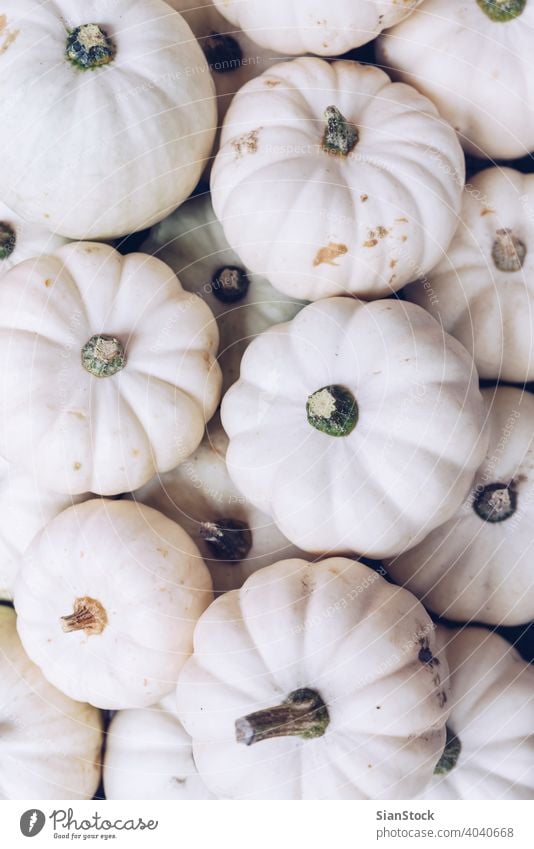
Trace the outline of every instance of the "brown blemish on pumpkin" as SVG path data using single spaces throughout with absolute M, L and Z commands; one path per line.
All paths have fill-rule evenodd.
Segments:
M 139 449 L 132 449 L 132 456 L 136 457 L 139 456 Z
M 492 214 L 496 211 L 492 208 L 486 207 L 480 212 L 481 217 L 490 214 Z
M 280 85 L 282 81 L 280 80 L 271 79 L 267 79 L 265 80 L 264 81 L 264 85 L 268 87 L 273 88 Z
M 368 195 L 366 194 L 361 194 L 360 197 L 360 201 L 363 203 L 367 201 L 368 199 Z
M 368 231 L 368 238 L 363 244 L 364 247 L 373 247 L 377 245 L 379 240 L 384 238 L 389 234 L 389 230 L 380 225 Z
M 328 245 L 319 249 L 316 254 L 313 261 L 313 266 L 316 267 L 322 264 L 328 264 L 334 266 L 339 265 L 335 261 L 337 258 L 347 253 L 348 249 L 345 244 L 329 242 Z
M 235 158 L 240 159 L 245 154 L 253 154 L 257 152 L 258 146 L 258 139 L 259 133 L 262 127 L 251 131 L 235 139 L 231 142 L 236 154 Z
M 9 30 L 8 27 L 7 16 L 3 13 L 0 17 L 0 36 L 3 36 L 3 40 L 0 45 L 0 54 L 4 53 L 16 39 L 21 31 L 19 30 Z
M 54 284 L 54 280 L 50 278 L 48 278 L 44 280 L 44 283 L 45 287 L 49 288 L 50 287 Z
M 363 245 L 364 247 L 368 247 L 368 248 L 376 246 L 378 244 L 378 240 L 374 238 L 373 239 L 369 239 L 364 242 Z
M 74 462 L 73 465 L 73 469 L 77 471 L 78 470 L 82 467 L 82 464 L 79 462 Z
M 394 220 L 397 223 L 409 223 L 408 219 L 405 217 L 401 217 Z
M 407 242 L 408 237 L 405 235 L 404 234 L 401 238 L 401 241 L 405 242 L 406 240 Z
M 396 259 L 391 259 L 389 263 L 389 267 L 393 269 L 394 268 L 395 268 L 398 263 L 398 260 Z
M 85 412 L 78 410 L 68 410 L 69 414 L 83 421 L 87 418 L 87 414 Z
M 155 549 L 165 558 L 168 556 L 169 552 L 169 550 L 164 548 L 159 548 L 159 547 Z

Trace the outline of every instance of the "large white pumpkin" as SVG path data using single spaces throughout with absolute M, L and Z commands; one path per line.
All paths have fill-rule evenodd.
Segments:
M 404 799 L 422 790 L 429 780 L 444 745 L 448 693 L 442 682 L 448 676 L 446 662 L 434 659 L 434 626 L 424 610 L 408 592 L 393 586 L 360 562 L 334 557 L 316 564 L 298 560 L 284 560 L 252 575 L 242 588 L 219 597 L 198 622 L 194 637 L 194 654 L 182 670 L 177 687 L 178 716 L 192 737 L 195 762 L 204 781 L 215 794 L 234 799 Z
M 26 655 L 16 631 L 15 614 L 12 608 L 0 604 L 0 718 L 1 736 L 0 799 L 91 799 L 99 785 L 102 741 L 102 721 L 99 712 L 91 706 L 69 699 L 47 681 L 41 672 Z
M 410 16 L 377 41 L 377 59 L 392 69 L 397 77 L 415 86 L 435 103 L 441 113 L 455 128 L 465 149 L 477 157 L 509 159 L 525 155 L 534 149 L 534 62 L 532 54 L 532 34 L 534 26 L 534 5 L 524 0 L 425 0 Z
M 0 278 L 15 265 L 20 262 L 55 250 L 66 243 L 66 239 L 51 233 L 49 229 L 42 223 L 32 223 L 26 221 L 7 207 L 4 203 L 0 202 Z
M 152 705 L 175 687 L 178 672 L 192 649 L 192 634 L 196 620 L 212 600 L 210 576 L 194 543 L 183 529 L 154 509 L 129 502 L 96 499 L 68 508 L 39 533 L 23 557 L 15 587 L 15 606 L 18 615 L 17 628 L 25 649 L 50 682 L 72 698 L 108 709 L 136 708 Z
M 422 0 L 326 0 L 241 0 L 214 0 L 216 6 L 232 23 L 246 31 L 249 36 L 260 45 L 291 54 L 310 53 L 327 56 L 340 55 L 373 39 L 385 28 L 392 26 L 404 18 Z
M 110 800 L 126 799 L 185 800 L 214 799 L 213 794 L 209 791 L 200 777 L 194 763 L 191 739 L 174 713 L 166 710 L 159 704 L 150 708 L 119 711 L 113 718 L 107 733 L 103 775 L 105 797 Z
M 184 291 L 171 269 L 159 260 L 140 253 L 123 256 L 109 246 L 93 243 L 72 243 L 49 255 L 17 265 L 3 278 L 0 290 L 0 359 L 3 367 L 0 382 L 0 454 L 39 477 L 44 486 L 62 492 L 80 493 L 89 491 L 110 496 L 143 485 L 155 472 L 165 472 L 187 457 L 201 441 L 206 420 L 212 416 L 220 396 L 221 374 L 215 359 L 219 334 L 211 312 L 200 299 Z
M 267 276 L 273 286 L 291 296 L 313 300 L 343 293 L 375 298 L 389 293 L 428 271 L 443 257 L 456 227 L 464 178 L 464 158 L 453 129 L 440 118 L 433 104 L 408 85 L 393 83 L 381 69 L 351 61 L 327 62 L 318 58 L 306 57 L 279 64 L 247 84 L 236 94 L 226 117 L 211 179 L 214 210 L 222 223 L 229 243 L 252 271 Z
M 217 121 L 213 82 L 204 56 L 185 20 L 161 0 L 60 0 L 51 4 L 42 0 L 3 0 L 0 40 L 0 99 L 3 105 L 0 126 L 0 197 L 25 218 L 47 226 L 53 231 L 74 239 L 111 238 L 147 227 L 165 216 L 189 195 L 197 182 L 212 147 Z
M 513 387 L 483 390 L 488 416 L 489 443 L 485 459 L 476 474 L 470 493 L 455 515 L 431 533 L 415 548 L 388 562 L 387 568 L 392 577 L 419 597 L 427 607 L 447 619 L 509 625 L 525 623 L 534 618 L 534 538 L 532 530 L 534 523 L 534 396 Z
M 518 653 L 500 636 L 480 628 L 468 628 L 456 631 L 440 628 L 437 636 L 441 647 L 438 658 L 446 657 L 450 671 L 450 714 L 447 724 L 448 739 L 445 751 L 436 768 L 434 778 L 419 798 L 426 800 L 460 799 L 465 800 L 534 800 L 534 667 L 522 660 Z
M 75 496 L 63 495 L 43 488 L 31 473 L 18 469 L 0 458 L 0 598 L 11 599 L 13 595 L 13 589 L 20 558 L 36 534 L 54 517 L 73 503 L 85 499 L 87 495 Z
M 257 509 L 236 487 L 229 476 L 225 461 L 228 439 L 216 416 L 210 424 L 203 442 L 189 458 L 173 470 L 163 475 L 155 477 L 133 495 L 136 500 L 155 508 L 182 526 L 196 543 L 212 577 L 215 592 L 223 592 L 240 587 L 250 574 L 278 560 L 301 556 L 302 552 L 285 538 L 269 516 Z
M 262 511 L 271 514 L 283 534 L 296 545 L 309 552 L 353 552 L 379 558 L 412 547 L 455 513 L 469 490 L 476 470 L 483 459 L 488 436 L 482 434 L 484 408 L 472 359 L 423 309 L 394 299 L 365 303 L 347 298 L 333 298 L 306 306 L 291 322 L 268 329 L 250 344 L 243 358 L 240 378 L 224 396 L 221 411 L 223 425 L 230 438 L 226 466 L 239 489 Z
M 213 211 L 209 194 L 192 197 L 173 214 L 152 229 L 141 249 L 160 258 L 171 267 L 186 290 L 197 295 L 205 301 L 216 318 L 220 336 L 219 355 L 218 361 L 223 371 L 223 392 L 237 379 L 242 355 L 250 340 L 271 325 L 289 320 L 300 310 L 304 303 L 276 291 L 265 277 L 251 273 L 227 244 L 222 227 Z
M 446 255 L 427 276 L 405 289 L 407 297 L 427 309 L 473 354 L 480 375 L 485 378 L 522 382 L 534 379 L 534 176 L 506 168 L 495 167 L 485 170 L 474 177 L 464 191 L 460 224 Z

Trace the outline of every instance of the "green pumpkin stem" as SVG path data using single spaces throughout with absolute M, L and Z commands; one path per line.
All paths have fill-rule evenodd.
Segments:
M 15 231 L 10 224 L 0 221 L 0 260 L 3 260 L 9 257 L 14 251 L 16 243 L 16 235 Z
M 324 115 L 326 122 L 326 128 L 324 132 L 322 147 L 325 152 L 343 156 L 347 156 L 352 151 L 359 139 L 359 134 L 357 128 L 347 121 L 336 106 L 330 105 L 325 111 Z
M 123 345 L 118 338 L 103 334 L 98 334 L 91 337 L 84 346 L 81 353 L 81 359 L 83 367 L 90 373 L 95 376 L 101 378 L 111 376 L 125 367 L 126 363 L 126 357 Z
M 66 56 L 73 65 L 81 70 L 92 70 L 110 63 L 116 55 L 116 49 L 114 43 L 103 28 L 96 24 L 82 24 L 69 33 L 66 45 Z
M 344 437 L 351 433 L 358 421 L 358 406 L 356 400 L 350 391 L 341 385 L 329 385 L 321 388 L 307 398 L 306 408 L 308 423 L 321 432 L 333 437 Z
M 292 692 L 282 704 L 275 707 L 261 710 L 238 719 L 235 724 L 236 741 L 248 745 L 277 737 L 296 736 L 305 740 L 323 736 L 330 721 L 327 708 L 322 698 L 314 689 L 302 688 Z
M 521 15 L 525 8 L 527 0 L 477 0 L 477 4 L 490 20 L 497 22 L 507 22 L 512 20 Z
M 446 729 L 446 741 L 444 750 L 434 770 L 434 774 L 439 775 L 447 775 L 456 765 L 461 752 L 461 742 L 447 726 Z

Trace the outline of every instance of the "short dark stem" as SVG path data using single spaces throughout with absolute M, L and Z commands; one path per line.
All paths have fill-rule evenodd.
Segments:
M 212 279 L 212 290 L 215 297 L 223 303 L 234 303 L 243 299 L 247 294 L 250 285 L 250 281 L 248 276 L 244 269 L 237 266 L 226 266 L 217 270 Z
M 359 134 L 357 128 L 346 120 L 340 111 L 336 106 L 328 106 L 325 112 L 326 128 L 323 137 L 323 142 L 322 147 L 325 152 L 332 153 L 337 155 L 346 156 L 353 150 L 359 139 Z
M 81 356 L 82 365 L 88 372 L 97 377 L 102 378 L 113 375 L 125 367 L 126 363 L 126 357 L 123 345 L 118 338 L 104 334 L 96 334 L 89 339 L 82 349 Z
M 97 24 L 90 23 L 79 26 L 69 33 L 66 45 L 66 56 L 73 65 L 81 70 L 92 70 L 110 63 L 116 55 L 115 45 L 104 29 Z
M 250 552 L 252 545 L 252 535 L 248 524 L 242 521 L 231 518 L 224 518 L 201 523 L 199 533 L 201 538 L 207 545 L 214 558 L 228 562 L 238 562 L 243 560 Z
M 323 735 L 330 721 L 328 710 L 323 700 L 317 691 L 306 688 L 292 691 L 282 704 L 275 707 L 261 710 L 238 719 L 235 724 L 236 741 L 247 745 L 278 737 L 297 736 L 303 739 L 312 739 Z
M 446 729 L 446 741 L 444 750 L 434 770 L 434 774 L 439 775 L 447 775 L 456 765 L 461 752 L 461 743 L 458 737 L 455 736 L 448 726 Z
M 319 389 L 308 397 L 306 405 L 306 411 L 308 423 L 321 432 L 334 437 L 344 437 L 350 434 L 357 424 L 359 413 L 357 402 L 350 390 L 340 385 L 329 385 Z
M 527 251 L 525 244 L 508 228 L 497 230 L 492 247 L 492 257 L 494 264 L 498 270 L 509 273 L 520 271 L 523 266 Z
M 477 492 L 473 501 L 473 508 L 476 514 L 484 521 L 491 523 L 496 523 L 504 521 L 509 518 L 516 512 L 517 506 L 517 494 L 514 487 L 513 481 L 508 484 L 500 483 L 495 483 L 489 484 L 478 491 Z
M 13 253 L 16 243 L 16 234 L 13 228 L 7 222 L 0 221 L 0 260 L 6 259 Z
M 243 55 L 240 45 L 231 35 L 212 32 L 203 42 L 204 52 L 211 70 L 217 73 L 225 73 L 233 71 L 237 69 L 242 65 Z

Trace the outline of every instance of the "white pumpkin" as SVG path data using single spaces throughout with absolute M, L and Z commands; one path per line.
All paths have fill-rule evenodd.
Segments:
M 191 457 L 172 471 L 154 478 L 132 496 L 137 501 L 155 508 L 182 526 L 196 543 L 212 577 L 215 593 L 223 592 L 240 587 L 250 574 L 282 558 L 300 557 L 302 552 L 287 541 L 269 516 L 259 510 L 239 492 L 229 476 L 225 461 L 228 439 L 217 418 L 210 423 L 204 440 Z
M 65 244 L 67 240 L 62 237 L 51 233 L 47 227 L 40 223 L 31 223 L 26 221 L 7 207 L 4 203 L 0 202 L 0 278 L 17 263 L 55 250 Z
M 23 557 L 15 587 L 15 606 L 18 615 L 17 628 L 25 649 L 50 682 L 72 698 L 108 709 L 137 708 L 153 704 L 174 688 L 179 670 L 191 651 L 194 623 L 212 599 L 211 579 L 196 546 L 184 530 L 154 509 L 129 502 L 94 499 L 67 509 L 39 533 Z
M 472 353 L 481 377 L 519 382 L 534 380 L 534 175 L 525 175 L 508 168 L 490 168 L 476 175 L 465 189 L 460 223 L 447 254 L 427 276 L 407 288 L 406 297 L 426 308 Z
M 534 579 L 532 569 L 534 542 L 532 531 L 534 520 L 534 396 L 515 388 L 504 387 L 482 391 L 487 408 L 489 441 L 486 458 L 478 470 L 470 493 L 455 515 L 428 535 L 418 546 L 385 564 L 390 575 L 420 598 L 431 610 L 448 619 L 459 621 L 475 621 L 498 625 L 522 624 L 534 618 Z
M 4 0 L 0 46 L 0 98 L 3 104 L 0 128 L 0 197 L 25 219 L 46 225 L 53 231 L 74 239 L 111 238 L 148 227 L 169 213 L 188 196 L 197 183 L 213 144 L 217 122 L 213 82 L 204 56 L 186 21 L 161 0 L 62 0 L 50 3 L 39 0 Z
M 277 289 L 293 297 L 313 300 L 339 294 L 355 294 L 370 298 L 388 294 L 432 268 L 447 248 L 456 227 L 464 176 L 464 157 L 453 130 L 441 119 L 432 103 L 409 86 L 393 82 L 381 69 L 351 61 L 327 62 L 318 58 L 306 57 L 279 64 L 247 84 L 236 94 L 226 117 L 211 179 L 213 205 L 230 245 L 253 272 L 264 274 Z
M 447 717 L 446 662 L 434 659 L 434 626 L 425 611 L 408 592 L 393 586 L 360 562 L 334 557 L 316 564 L 298 560 L 284 560 L 252 575 L 241 588 L 219 597 L 198 622 L 194 637 L 195 653 L 182 669 L 177 688 L 178 716 L 192 737 L 195 763 L 207 786 L 216 794 L 231 799 L 404 799 L 420 791 L 430 779 L 445 742 L 444 725 Z
M 385 28 L 396 24 L 412 11 L 422 0 L 346 0 L 288 0 L 214 0 L 216 6 L 231 22 L 243 30 L 260 45 L 291 54 L 303 54 L 308 52 L 326 56 L 340 55 L 373 39 Z
M 446 657 L 450 671 L 450 715 L 447 723 L 448 739 L 444 753 L 436 768 L 434 778 L 419 798 L 426 800 L 460 799 L 465 800 L 534 800 L 534 667 L 523 661 L 517 652 L 500 636 L 480 628 L 468 628 L 455 631 L 439 628 L 438 638 L 442 645 L 439 658 Z
M 346 298 L 332 298 L 304 307 L 292 321 L 267 330 L 251 343 L 243 358 L 240 379 L 228 390 L 221 407 L 222 423 L 230 439 L 226 460 L 230 475 L 242 493 L 261 510 L 271 515 L 283 534 L 303 550 L 313 552 L 354 552 L 378 558 L 410 548 L 454 514 L 469 490 L 474 474 L 484 457 L 488 437 L 480 434 L 485 416 L 476 373 L 468 353 L 421 308 L 394 299 L 365 303 Z
M 206 194 L 192 197 L 173 214 L 154 227 L 141 247 L 143 251 L 155 255 L 169 265 L 178 276 L 184 288 L 202 298 L 216 317 L 220 336 L 220 348 L 219 364 L 223 370 L 223 392 L 237 379 L 242 355 L 251 339 L 269 326 L 292 319 L 304 303 L 277 292 L 264 277 L 251 273 L 229 247 L 220 224 L 212 209 L 210 197 Z
M 33 475 L 23 470 L 17 469 L 0 457 L 0 598 L 9 599 L 13 598 L 13 589 L 20 558 L 36 534 L 54 517 L 73 503 L 86 499 L 88 494 L 77 496 L 62 495 L 42 488 Z
M 435 103 L 441 113 L 455 128 L 466 151 L 478 157 L 511 159 L 528 154 L 534 147 L 534 94 L 532 46 L 532 31 L 534 27 L 534 5 L 524 0 L 425 0 L 411 15 L 377 41 L 377 58 L 380 63 L 390 67 L 398 78 L 415 86 Z
M 212 416 L 220 397 L 221 373 L 215 358 L 219 334 L 211 312 L 199 298 L 183 291 L 172 270 L 159 260 L 140 253 L 123 256 L 105 244 L 70 243 L 53 254 L 19 264 L 4 277 L 0 289 L 0 356 L 3 366 L 0 381 L 0 454 L 36 475 L 46 487 L 62 492 L 112 495 L 139 487 L 157 472 L 165 472 L 187 457 L 201 442 L 205 421 Z
M 107 733 L 103 775 L 105 796 L 109 800 L 127 799 L 175 800 L 210 799 L 214 798 L 200 777 L 194 763 L 191 739 L 175 715 L 157 705 L 150 708 L 118 711 L 113 718 Z
M 25 654 L 16 631 L 15 614 L 12 608 L 0 604 L 0 720 L 2 747 L 0 775 L 0 799 L 91 799 L 99 785 L 102 738 L 102 721 L 99 712 L 91 706 L 69 699 L 49 683 Z

